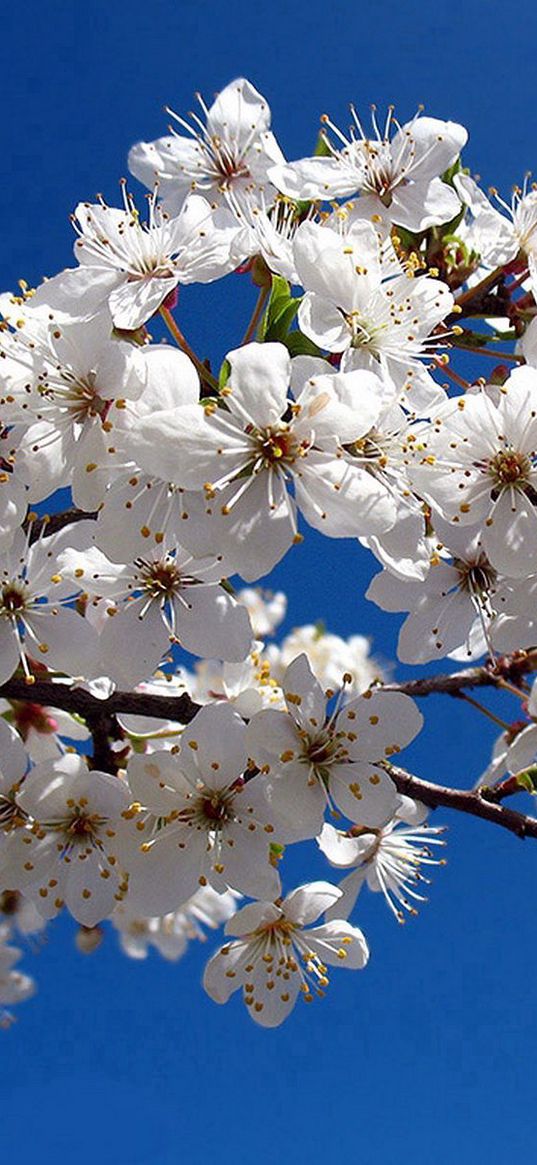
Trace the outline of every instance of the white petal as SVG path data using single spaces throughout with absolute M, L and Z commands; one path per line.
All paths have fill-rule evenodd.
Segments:
M 336 886 L 324 881 L 319 881 L 304 885 L 291 892 L 284 900 L 282 904 L 282 909 L 286 918 L 300 926 L 306 926 L 314 921 L 341 897 L 341 893 Z
M 286 410 L 291 368 L 291 362 L 287 348 L 281 343 L 251 343 L 229 353 L 226 358 L 231 366 L 231 373 L 225 389 L 230 394 L 226 399 L 233 413 L 236 399 L 241 409 L 241 418 L 245 414 L 257 425 L 261 427 L 272 425 L 280 419 Z
M 353 822 L 375 828 L 384 827 L 396 812 L 399 802 L 396 786 L 388 775 L 370 765 L 350 763 L 351 764 L 332 765 L 330 771 L 330 792 L 335 805 Z
M 312 949 L 328 964 L 348 969 L 362 969 L 367 964 L 369 957 L 369 949 L 362 931 L 345 921 L 333 920 L 308 932 L 307 937 Z

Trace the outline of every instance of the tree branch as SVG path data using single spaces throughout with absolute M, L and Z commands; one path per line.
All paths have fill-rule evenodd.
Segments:
M 0 696 L 10 700 L 20 700 L 62 709 L 80 716 L 86 720 L 92 734 L 94 750 L 93 762 L 95 767 L 114 772 L 114 753 L 110 746 L 110 736 L 117 736 L 115 717 L 121 713 L 148 716 L 183 724 L 191 723 L 201 707 L 187 694 L 168 696 L 144 692 L 117 691 L 105 699 L 99 699 L 83 688 L 64 683 L 38 679 L 31 685 L 23 678 L 15 677 L 0 686 Z M 517 812 L 500 803 L 502 798 L 522 790 L 511 777 L 491 789 L 461 790 L 437 785 L 414 776 L 388 762 L 381 762 L 394 781 L 399 791 L 418 800 L 433 809 L 441 806 L 487 820 L 521 837 L 537 837 L 537 819 Z M 440 674 L 418 679 L 382 685 L 380 690 L 401 692 L 414 697 L 425 697 L 435 693 L 445 693 L 457 698 L 466 687 L 501 687 L 505 680 L 519 683 L 524 675 L 537 668 L 537 650 L 516 653 L 482 666 L 465 669 L 451 674 Z
M 13 678 L 0 686 L 0 698 L 29 701 L 36 704 L 57 708 L 79 715 L 90 722 L 106 716 L 114 716 L 120 713 L 139 715 L 171 720 L 183 724 L 190 723 L 202 706 L 192 701 L 187 693 L 180 696 L 161 696 L 153 693 L 135 692 L 115 692 L 105 699 L 97 698 L 83 688 L 53 681 L 36 679 L 35 683 L 29 685 L 24 678 Z
M 111 737 L 118 738 L 120 731 L 116 719 L 106 711 L 102 710 L 85 714 L 91 735 L 93 748 L 92 759 L 92 768 L 102 772 L 109 772 L 113 774 L 117 772 L 118 764 L 110 743 Z
M 0 686 L 0 697 L 15 700 L 23 700 L 42 705 L 59 708 L 86 718 L 99 712 L 111 715 L 126 713 L 171 720 L 183 724 L 189 724 L 201 708 L 186 692 L 179 696 L 165 696 L 146 692 L 116 691 L 106 699 L 97 698 L 83 688 L 68 683 L 36 678 L 31 685 L 23 677 L 14 677 Z M 413 680 L 379 684 L 377 690 L 403 693 L 416 698 L 442 693 L 457 696 L 466 688 L 488 687 L 501 688 L 506 680 L 516 685 L 529 673 L 537 669 L 537 648 L 500 658 L 492 663 L 465 669 L 448 674 L 438 674 Z
M 65 527 L 83 520 L 96 520 L 98 516 L 98 511 L 85 511 L 75 508 L 70 509 L 41 517 L 34 518 L 30 534 L 30 544 L 32 544 L 40 538 L 42 534 L 49 536 L 60 531 Z M 27 529 L 29 525 L 28 516 L 23 523 L 23 528 Z
M 501 688 L 506 680 L 516 685 L 528 674 L 537 669 L 537 648 L 526 651 L 519 651 L 481 666 L 473 667 L 447 674 L 438 674 L 411 680 L 382 684 L 382 690 L 400 692 L 416 698 L 426 697 L 432 694 L 442 693 L 458 696 L 465 688 L 488 687 Z
M 402 769 L 387 762 L 382 762 L 382 766 L 394 781 L 399 792 L 421 802 L 431 808 L 443 807 L 475 816 L 504 828 L 523 839 L 527 837 L 537 838 L 537 819 L 527 816 L 488 799 L 488 790 L 484 789 L 466 791 L 436 785 L 416 777 Z M 489 790 L 492 795 L 495 790 Z

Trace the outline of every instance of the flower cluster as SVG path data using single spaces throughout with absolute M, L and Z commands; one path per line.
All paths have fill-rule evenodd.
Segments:
M 296 1003 L 325 993 L 331 965 L 360 970 L 368 961 L 368 943 L 350 917 L 363 883 L 380 892 L 399 921 L 415 910 L 442 828 L 426 825 L 426 807 L 400 791 L 394 759 L 419 733 L 423 718 L 411 696 L 390 686 L 364 635 L 343 640 L 316 625 L 296 628 L 278 644 L 269 641 L 286 611 L 286 597 L 254 588 L 312 527 L 328 537 L 359 542 L 380 564 L 366 596 L 387 612 L 404 612 L 397 653 L 406 664 L 499 657 L 535 644 L 537 563 L 537 193 L 518 189 L 511 204 L 492 204 L 461 163 L 466 129 L 420 113 L 401 124 L 390 107 L 384 124 L 365 128 L 354 107 L 348 136 L 325 115 L 315 155 L 287 162 L 270 127 L 269 105 L 248 80 L 238 78 L 190 120 L 172 112 L 172 133 L 130 150 L 129 169 L 150 190 L 145 220 L 124 181 L 120 206 L 81 202 L 73 213 L 75 265 L 32 288 L 1 295 L 0 366 L 0 683 L 4 685 L 0 724 L 0 1005 L 30 995 L 31 981 L 10 969 L 18 953 L 6 944 L 14 927 L 31 932 L 66 909 L 79 924 L 79 949 L 94 949 L 109 918 L 127 955 L 140 959 L 151 944 L 171 960 L 221 922 L 229 939 L 206 965 L 204 988 L 220 1004 L 240 987 L 251 1018 L 265 1026 L 278 1026 Z M 242 338 L 225 345 L 217 369 L 194 352 L 182 330 L 181 305 L 191 283 L 214 284 L 237 272 L 258 286 L 258 301 Z M 350 870 L 339 887 L 319 880 L 285 893 L 285 847 L 314 838 L 331 866 Z M 536 729 L 526 719 L 499 748 L 487 782 L 532 763 Z M 493 355 L 498 330 L 514 345 L 490 376 L 468 381 L 450 366 L 456 348 Z M 77 691 L 91 696 L 91 714 L 62 697 Z M 56 491 L 69 490 L 72 509 L 56 514 Z M 489 331 L 475 334 L 471 320 L 482 315 Z M 114 695 L 114 715 L 97 711 Z M 170 696 L 188 715 L 169 713 Z M 44 682 L 48 699 L 33 698 Z

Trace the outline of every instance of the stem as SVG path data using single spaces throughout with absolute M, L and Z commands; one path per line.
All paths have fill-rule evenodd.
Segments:
M 484 355 L 495 359 L 497 358 L 511 361 L 518 364 L 525 363 L 524 357 L 519 355 L 498 350 L 490 350 L 484 347 L 472 347 L 466 344 L 458 345 L 454 341 L 452 345 L 461 351 L 470 352 L 474 354 Z
M 441 361 L 436 361 L 436 365 L 441 372 L 445 374 L 460 387 L 461 387 L 466 391 L 471 387 L 469 382 L 452 369 L 448 364 Z
M 201 706 L 185 692 L 179 696 L 163 696 L 151 693 L 131 691 L 116 691 L 106 699 L 99 699 L 81 687 L 36 676 L 34 683 L 30 687 L 23 677 L 16 676 L 0 686 L 0 697 L 10 700 L 24 700 L 61 709 L 81 716 L 86 720 L 98 718 L 99 714 L 112 716 L 122 713 L 148 716 L 183 724 L 191 723 Z M 537 669 L 537 649 L 525 652 L 520 651 L 496 660 L 493 665 L 482 665 L 447 674 L 439 674 L 412 680 L 377 685 L 374 690 L 403 693 L 416 698 L 423 698 L 433 694 L 446 694 L 457 697 L 465 688 L 501 687 L 505 680 L 520 681 L 523 676 Z
M 247 344 L 253 337 L 269 296 L 271 290 L 270 286 L 265 286 L 260 289 L 257 301 L 247 328 L 242 340 L 241 346 Z
M 86 719 L 92 736 L 93 751 L 91 761 L 94 769 L 115 774 L 117 770 L 114 753 L 110 745 L 110 736 L 118 736 L 118 726 L 114 718 L 106 711 L 98 711 L 87 715 Z
M 168 308 L 161 306 L 159 312 L 165 323 L 170 333 L 195 366 L 202 381 L 208 384 L 214 389 L 218 389 L 218 384 L 214 376 L 209 371 L 190 346 L 171 313 Z
M 494 803 L 500 803 L 506 797 L 524 791 L 518 780 L 519 774 L 517 773 L 506 778 L 498 784 L 490 787 L 486 786 L 481 786 L 480 791 L 481 795 L 487 800 Z
M 478 283 L 460 295 L 458 299 L 454 302 L 461 307 L 475 299 L 479 299 L 484 292 L 488 292 L 497 283 L 498 283 L 504 274 L 503 267 L 499 267 L 486 276 Z
M 13 700 L 26 700 L 42 705 L 61 709 L 80 716 L 89 722 L 90 730 L 92 722 L 121 713 L 151 716 L 184 724 L 190 723 L 201 707 L 186 694 L 168 697 L 140 692 L 115 692 L 106 699 L 99 699 L 83 688 L 61 682 L 38 679 L 29 687 L 23 678 L 15 677 L 0 686 L 0 697 Z
M 488 718 L 490 720 L 501 728 L 503 732 L 508 731 L 510 725 L 498 717 L 478 701 L 464 692 L 461 691 L 457 693 L 457 697 L 475 708 Z
M 528 279 L 529 273 L 527 267 L 513 282 L 508 285 L 508 290 L 510 295 L 521 286 Z
M 528 699 L 529 692 L 522 689 L 516 686 L 505 678 L 501 678 L 498 682 L 498 686 L 510 692 L 523 701 Z
M 85 511 L 73 508 L 48 516 L 37 518 L 33 521 L 29 539 L 31 545 L 38 540 L 45 529 L 47 537 L 58 532 L 68 525 L 84 520 L 96 520 L 98 516 L 98 511 Z M 28 519 L 26 518 L 22 527 L 26 530 L 28 526 Z

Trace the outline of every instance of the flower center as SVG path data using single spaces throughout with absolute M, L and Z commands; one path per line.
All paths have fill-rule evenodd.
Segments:
M 497 453 L 488 463 L 488 471 L 496 486 L 500 488 L 505 486 L 512 485 L 519 487 L 524 486 L 529 483 L 529 477 L 532 467 L 531 461 L 527 455 L 515 450 L 505 450 Z
M 391 191 L 398 183 L 399 177 L 394 167 L 390 145 L 386 142 L 377 142 L 370 140 L 365 140 L 362 144 L 362 157 L 365 164 L 366 174 L 364 182 L 364 189 L 372 193 L 376 193 L 387 208 L 391 205 L 392 198 Z
M 347 314 L 343 313 L 346 322 L 351 332 L 351 349 L 368 348 L 374 355 L 379 346 L 377 340 L 381 333 L 386 330 L 388 325 L 385 323 L 372 323 L 356 311 L 353 311 Z
M 235 154 L 232 148 L 220 138 L 216 135 L 212 137 L 210 144 L 212 156 L 223 187 L 227 187 L 234 178 L 247 178 L 251 176 L 247 165 L 243 157 Z
M 365 436 L 354 442 L 345 446 L 346 451 L 350 453 L 352 457 L 364 462 L 363 468 L 374 474 L 376 468 L 384 469 L 388 464 L 387 449 L 388 445 L 385 434 L 380 433 L 372 428 Z
M 227 824 L 235 820 L 234 804 L 234 794 L 228 790 L 217 790 L 213 791 L 209 789 L 204 791 L 193 800 L 192 804 L 178 815 L 178 819 L 189 823 L 198 829 L 212 832 L 217 831 Z
M 45 380 L 40 386 L 39 392 L 44 400 L 65 409 L 72 421 L 81 424 L 87 420 L 100 416 L 104 421 L 111 401 L 103 397 L 95 383 L 95 374 L 90 372 L 84 377 L 78 377 L 69 372 L 62 373 L 58 382 Z
M 179 571 L 173 562 L 165 560 L 150 562 L 139 559 L 136 564 L 141 570 L 141 586 L 154 598 L 172 598 L 186 581 L 182 579 Z
M 313 737 L 304 732 L 303 743 L 302 760 L 309 765 L 314 767 L 322 777 L 329 775 L 323 771 L 334 763 L 344 762 L 348 756 L 348 750 L 341 744 L 342 734 L 326 728 Z
M 486 556 L 482 554 L 474 563 L 468 562 L 458 559 L 454 559 L 454 566 L 459 575 L 459 590 L 473 595 L 482 596 L 488 595 L 494 588 L 497 577 L 497 572 L 490 564 Z
M 290 937 L 297 929 L 297 925 L 285 918 L 281 918 L 276 920 L 272 920 L 262 924 L 253 933 L 257 936 L 263 936 L 268 934 L 280 936 L 286 946 L 292 941 Z
M 292 465 L 297 458 L 303 455 L 307 447 L 306 443 L 299 444 L 291 430 L 287 426 L 276 429 L 270 427 L 256 434 L 260 458 L 265 469 L 282 465 Z
M 136 586 L 146 592 L 149 601 L 156 600 L 163 604 L 177 597 L 185 606 L 189 606 L 180 594 L 188 587 L 198 585 L 199 580 L 192 576 L 181 572 L 173 560 L 169 558 L 160 560 L 150 561 L 140 558 L 135 561 L 135 565 L 139 571 L 139 577 L 136 581 Z
M 80 836 L 93 835 L 94 831 L 94 823 L 90 818 L 80 817 L 72 821 L 68 827 L 67 832 L 74 836 Z
M 28 604 L 28 595 L 26 585 L 21 583 L 11 582 L 3 587 L 0 593 L 0 615 L 8 618 L 12 618 L 27 608 Z

